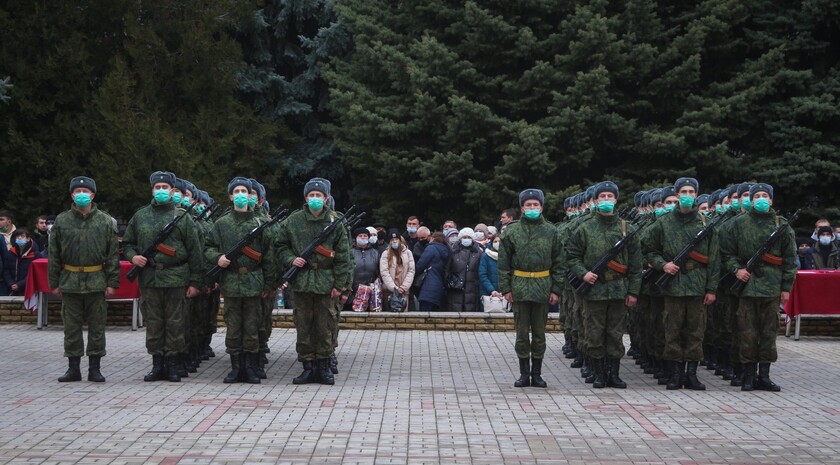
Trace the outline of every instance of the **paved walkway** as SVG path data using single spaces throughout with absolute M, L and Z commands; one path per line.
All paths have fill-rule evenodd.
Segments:
M 781 362 L 774 366 L 774 380 L 783 387 L 782 393 L 741 392 L 701 369 L 707 392 L 665 391 L 625 359 L 622 376 L 630 388 L 591 390 L 561 356 L 562 334 L 549 334 L 549 355 L 544 368 L 549 389 L 511 387 L 518 368 L 510 333 L 347 331 L 341 333 L 340 372 L 335 386 L 293 386 L 290 380 L 301 371 L 294 357 L 294 331 L 276 329 L 271 341 L 269 377 L 262 385 L 222 384 L 230 363 L 226 357 L 211 359 L 181 383 L 143 383 L 151 359 L 144 352 L 144 332 L 112 327 L 107 332 L 109 356 L 102 360 L 106 384 L 55 382 L 65 369 L 60 326 L 38 331 L 29 326 L 0 326 L 0 463 L 354 463 L 399 464 L 403 463 L 650 464 L 793 464 L 840 463 L 840 339 L 779 339 Z M 222 353 L 224 332 L 214 338 L 214 350 Z

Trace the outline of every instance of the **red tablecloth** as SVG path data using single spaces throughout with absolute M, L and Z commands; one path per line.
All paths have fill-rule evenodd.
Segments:
M 31 298 L 36 292 L 50 292 L 48 280 L 48 259 L 41 258 L 33 261 L 29 269 L 26 285 L 25 296 L 25 304 L 27 309 L 34 310 L 37 304 L 35 300 Z M 120 261 L 121 269 L 120 285 L 112 299 L 130 299 L 139 298 L 140 295 L 137 281 L 131 282 L 126 279 L 125 276 L 132 266 L 130 262 L 126 261 Z
M 785 307 L 785 312 L 790 319 L 800 314 L 840 314 L 840 271 L 820 270 L 798 271 L 788 303 Z

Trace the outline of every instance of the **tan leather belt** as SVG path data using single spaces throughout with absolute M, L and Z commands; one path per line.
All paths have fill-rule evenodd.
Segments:
M 63 265 L 63 269 L 72 272 L 83 272 L 88 273 L 102 271 L 103 269 L 103 264 L 98 265 L 88 266 L 79 266 L 67 265 Z
M 514 270 L 513 272 L 514 276 L 528 278 L 544 278 L 550 276 L 550 270 L 536 271 L 528 271 Z

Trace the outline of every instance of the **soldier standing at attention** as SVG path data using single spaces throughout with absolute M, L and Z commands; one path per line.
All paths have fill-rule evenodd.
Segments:
M 519 203 L 523 216 L 519 222 L 509 223 L 502 237 L 498 260 L 499 290 L 512 305 L 516 329 L 515 350 L 519 359 L 520 377 L 514 382 L 514 387 L 547 387 L 547 383 L 541 378 L 542 364 L 546 348 L 545 332 L 549 304 L 556 304 L 563 289 L 563 275 L 561 238 L 555 226 L 546 220 L 542 214 L 545 199 L 542 191 L 538 189 L 526 189 L 519 194 Z
M 107 305 L 105 298 L 114 295 L 120 280 L 119 249 L 114 218 L 100 210 L 92 203 L 97 191 L 94 180 L 84 176 L 72 178 L 69 187 L 73 204 L 70 209 L 58 215 L 50 233 L 48 273 L 49 286 L 53 293 L 62 297 L 62 318 L 64 325 L 64 354 L 69 360 L 69 370 L 58 379 L 58 382 L 81 381 L 80 363 L 81 357 L 85 352 L 82 326 L 86 322 L 88 326 L 88 339 L 87 354 L 89 358 L 88 381 L 105 382 L 100 370 L 101 357 L 106 355 L 105 329 Z
M 278 277 L 274 263 L 271 237 L 264 232 L 248 246 L 251 250 L 246 250 L 235 262 L 231 262 L 224 254 L 261 222 L 249 208 L 248 203 L 252 185 L 249 179 L 235 176 L 228 184 L 228 192 L 234 206 L 231 213 L 218 219 L 214 224 L 206 240 L 205 258 L 212 265 L 221 267 L 220 284 L 221 293 L 224 297 L 224 318 L 227 329 L 225 343 L 231 362 L 231 372 L 224 379 L 225 383 L 245 382 L 253 384 L 261 384 L 258 376 L 259 358 L 259 328 L 263 312 L 261 300 L 273 293 Z
M 622 339 L 627 325 L 627 308 L 635 307 L 641 286 L 642 255 L 637 240 L 631 240 L 610 263 L 602 277 L 591 271 L 592 267 L 624 236 L 630 232 L 628 224 L 614 213 L 619 191 L 618 186 L 609 180 L 595 186 L 596 213 L 592 220 L 581 224 L 568 241 L 566 251 L 568 266 L 576 277 L 592 285 L 585 297 L 583 313 L 587 354 L 591 359 L 594 373 L 593 388 L 609 387 L 626 388 L 626 384 L 619 376 L 620 359 L 624 356 L 625 351 Z
M 773 198 L 773 187 L 764 183 L 751 185 L 749 191 L 752 210 L 730 220 L 728 234 L 722 239 L 721 250 L 725 269 L 737 279 L 747 283 L 737 302 L 738 357 L 743 366 L 742 391 L 760 390 L 780 391 L 780 387 L 769 379 L 770 364 L 777 360 L 776 339 L 779 321 L 779 306 L 789 299 L 796 272 L 795 262 L 796 248 L 793 230 L 772 208 Z M 744 268 L 747 262 L 778 225 L 784 225 L 784 232 L 764 256 L 758 268 L 751 274 Z M 758 378 L 756 379 L 756 363 L 758 367 Z
M 671 280 L 662 291 L 664 295 L 663 322 L 665 345 L 662 357 L 669 365 L 670 370 L 666 388 L 672 390 L 684 387 L 694 390 L 705 390 L 705 386 L 697 379 L 697 368 L 703 356 L 703 342 L 706 325 L 706 307 L 715 303 L 719 274 L 719 248 L 718 237 L 714 231 L 696 247 L 682 269 L 673 262 L 674 257 L 706 226 L 706 216 L 700 214 L 695 206 L 699 185 L 696 179 L 684 177 L 677 180 L 673 187 L 679 198 L 679 207 L 655 223 L 645 237 L 643 248 L 648 262 L 655 269 L 672 276 Z
M 127 223 L 124 238 L 124 248 L 127 259 L 141 270 L 137 278 L 141 295 L 140 306 L 146 328 L 146 349 L 152 357 L 152 369 L 143 379 L 148 382 L 166 379 L 172 382 L 180 382 L 179 365 L 186 349 L 185 331 L 187 306 L 187 299 L 195 297 L 200 293 L 204 270 L 201 247 L 198 237 L 198 228 L 191 216 L 183 217 L 154 254 L 152 265 L 141 253 L 151 245 L 159 232 L 179 215 L 184 215 L 185 211 L 172 201 L 172 190 L 176 181 L 175 175 L 169 172 L 156 171 L 150 177 L 152 199 L 150 204 L 139 209 Z
M 330 222 L 337 221 L 327 203 L 330 195 L 330 184 L 326 179 L 314 178 L 306 183 L 304 190 L 305 206 L 293 213 L 282 223 L 277 235 L 278 262 L 283 267 L 294 266 L 301 269 L 294 280 L 288 284 L 293 293 L 294 307 L 294 318 L 297 335 L 296 351 L 304 369 L 303 373 L 293 380 L 293 384 L 321 383 L 331 385 L 335 383 L 330 364 L 330 358 L 334 351 L 333 336 L 335 300 L 341 296 L 341 290 L 351 287 L 353 263 L 347 229 L 343 226 L 336 227 L 307 260 L 299 255 L 319 234 Z

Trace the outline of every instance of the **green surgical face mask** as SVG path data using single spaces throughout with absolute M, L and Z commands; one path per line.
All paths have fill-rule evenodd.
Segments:
M 78 207 L 83 208 L 87 207 L 91 202 L 91 194 L 84 192 L 80 192 L 74 195 L 74 202 Z
M 751 203 L 749 198 L 747 198 L 741 200 L 741 205 L 745 210 L 749 211 L 751 208 Z
M 242 193 L 235 193 L 233 196 L 233 200 L 234 206 L 241 209 L 246 207 L 248 203 L 248 194 Z
M 316 197 L 312 197 L 307 200 L 307 203 L 310 209 L 314 211 L 319 211 L 323 208 L 324 204 L 324 200 Z
M 740 203 L 738 199 L 733 199 L 731 202 L 731 208 L 736 210 L 740 209 Z
M 655 212 L 656 217 L 660 217 L 666 213 L 666 212 L 665 208 L 656 208 L 654 212 Z
M 172 199 L 175 204 L 180 204 L 183 196 L 180 192 L 174 192 L 172 195 Z
M 681 195 L 679 198 L 680 207 L 683 208 L 692 208 L 695 200 L 693 196 L 687 195 Z
M 754 207 L 757 212 L 765 213 L 769 211 L 770 207 L 770 203 L 768 199 L 764 198 L 758 198 L 760 199 L 756 199 L 754 203 Z
M 166 189 L 159 189 L 154 191 L 153 196 L 155 201 L 161 204 L 168 203 L 171 197 L 170 190 Z
M 674 210 L 676 208 L 676 204 L 670 204 L 665 206 L 665 210 L 666 212 L 670 212 Z
M 539 218 L 541 213 L 540 210 L 534 209 L 532 210 L 525 210 L 524 215 L 527 218 L 533 220 Z
M 198 205 L 197 209 L 198 213 L 198 214 L 202 214 L 205 210 L 206 207 L 203 205 Z
M 599 211 L 603 213 L 608 213 L 606 214 L 612 213 L 614 209 L 615 203 L 611 201 L 599 201 L 597 206 Z
M 256 205 L 257 201 L 257 197 L 253 196 L 250 196 L 248 200 L 248 205 L 249 207 L 253 207 Z
M 181 201 L 181 205 L 185 207 L 189 207 L 190 205 L 190 199 L 186 197 L 184 197 Z
M 711 210 L 709 210 L 701 213 L 706 217 L 710 217 L 711 216 L 713 212 Z
M 719 214 L 723 213 L 724 211 L 723 207 L 720 205 L 716 205 L 715 207 L 715 211 Z

